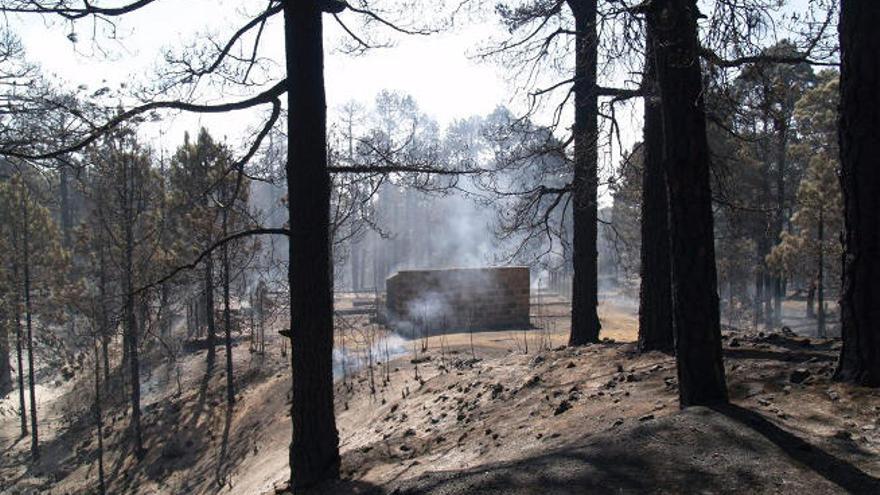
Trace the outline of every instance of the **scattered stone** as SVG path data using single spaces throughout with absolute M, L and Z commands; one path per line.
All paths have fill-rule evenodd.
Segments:
M 741 346 L 740 342 L 738 338 L 735 337 L 731 339 L 728 345 L 730 346 L 728 347 L 739 347 Z
M 832 390 L 828 390 L 827 393 L 828 396 L 831 401 L 838 401 L 840 397 L 838 393 L 836 391 Z
M 654 414 L 646 414 L 648 415 L 641 416 L 639 419 L 640 422 L 643 422 L 652 420 L 655 418 Z
M 574 361 L 570 361 L 566 366 L 567 369 L 571 369 L 576 367 Z
M 791 383 L 800 384 L 804 382 L 808 378 L 812 375 L 809 370 L 805 368 L 796 368 L 790 375 L 789 380 Z
M 833 436 L 834 438 L 842 440 L 851 440 L 851 434 L 848 430 L 842 429 L 838 429 Z
M 554 415 L 559 415 L 565 412 L 570 409 L 571 409 L 572 406 L 568 400 L 564 400 L 555 408 L 554 413 Z
M 500 396 L 504 389 L 503 385 L 500 384 L 500 383 L 496 383 L 490 386 L 491 394 L 491 399 L 495 400 L 496 399 Z

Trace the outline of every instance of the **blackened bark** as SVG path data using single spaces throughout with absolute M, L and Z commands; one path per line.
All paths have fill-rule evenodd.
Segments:
M 63 247 L 70 249 L 71 245 L 71 238 L 73 227 L 73 219 L 69 184 L 70 180 L 68 167 L 60 163 L 59 170 L 60 215 L 60 223 L 62 234 Z
M 757 256 L 758 259 L 755 268 L 755 286 L 754 309 L 754 326 L 756 330 L 763 320 L 764 288 L 764 269 L 761 262 L 761 244 L 762 240 L 758 239 Z
M 216 351 L 216 327 L 214 309 L 214 281 L 213 258 L 210 254 L 206 257 L 205 266 L 204 293 L 206 323 L 207 329 L 207 344 L 208 348 L 207 359 L 211 367 L 215 361 Z
M 809 285 L 807 294 L 806 307 L 806 317 L 811 319 L 816 317 L 815 312 L 815 308 L 816 284 L 817 286 L 816 280 L 811 280 Z
M 575 19 L 576 37 L 574 96 L 575 103 L 573 131 L 574 137 L 573 218 L 573 268 L 572 318 L 569 345 L 582 345 L 598 341 L 601 327 L 597 312 L 598 298 L 598 254 L 597 250 L 598 220 L 597 190 L 598 186 L 598 121 L 597 75 L 598 39 L 596 30 L 597 0 L 569 0 L 568 3 Z
M 286 63 L 288 82 L 288 161 L 287 165 L 288 207 L 290 229 L 289 258 L 292 388 L 291 416 L 293 425 L 293 436 L 290 449 L 291 486 L 296 490 L 339 477 L 340 458 L 334 412 L 332 367 L 333 327 L 332 269 L 330 247 L 330 181 L 326 159 L 326 105 L 323 68 L 322 14 L 316 1 L 284 2 Z
M 12 390 L 12 379 L 10 363 L 9 340 L 9 326 L 12 321 L 5 305 L 0 305 L 0 396 L 5 395 Z
M 641 248 L 638 346 L 640 351 L 645 352 L 654 350 L 671 351 L 674 345 L 673 331 L 672 292 L 669 228 L 669 211 L 664 169 L 662 160 L 663 148 L 662 110 L 660 100 L 655 94 L 655 70 L 653 66 L 652 41 L 649 35 L 646 41 L 646 60 L 644 80 L 642 86 L 650 92 L 644 99 L 643 161 L 641 208 Z
M 227 242 L 222 249 L 223 289 L 224 306 L 223 310 L 225 338 L 226 368 L 227 396 L 227 403 L 230 405 L 234 403 L 235 399 L 233 375 L 233 363 L 231 329 L 230 294 L 230 274 L 229 247 Z M 224 238 L 228 233 L 228 210 L 229 204 L 223 211 L 223 232 Z
M 35 368 L 33 346 L 31 289 L 30 266 L 30 242 L 28 198 L 23 194 L 22 208 L 23 218 L 23 273 L 26 331 L 26 340 L 28 359 L 29 392 L 30 400 L 31 438 L 31 455 L 33 460 L 39 459 L 38 425 L 35 392 Z
M 667 0 L 652 3 L 647 16 L 649 28 L 655 41 L 655 61 L 662 102 L 664 137 L 664 163 L 666 167 L 670 212 L 674 321 L 680 400 L 681 407 L 727 402 L 727 394 L 721 348 L 719 312 L 710 183 L 709 157 L 696 24 L 698 13 L 695 0 Z
M 99 493 L 102 495 L 106 494 L 105 481 L 105 476 L 103 458 L 103 433 L 101 395 L 101 369 L 97 341 L 94 346 L 94 373 L 95 395 L 95 402 L 94 406 L 95 414 L 95 425 L 97 436 L 98 477 L 99 485 Z M 98 338 L 103 340 L 103 335 L 99 335 Z
M 129 368 L 131 419 L 130 426 L 134 452 L 137 458 L 142 458 L 144 454 L 140 421 L 140 393 L 137 319 L 135 315 L 135 303 L 133 263 L 134 249 L 134 223 L 135 219 L 134 206 L 135 189 L 133 164 L 125 164 L 126 181 L 125 188 L 125 203 L 126 219 L 125 226 L 124 275 L 123 273 L 125 298 L 124 311 L 125 328 L 124 341 L 124 347 L 128 350 L 127 355 Z
M 877 162 L 880 152 L 880 62 L 878 55 L 880 51 L 880 3 L 861 0 L 841 0 L 839 31 L 841 48 L 840 123 L 839 127 L 845 231 L 841 307 L 841 325 L 843 345 L 836 375 L 838 379 L 870 386 L 880 386 L 880 287 L 877 282 L 880 278 L 880 201 L 880 169 Z
M 783 231 L 785 219 L 786 196 L 785 179 L 787 167 L 787 156 L 789 129 L 788 115 L 794 110 L 787 107 L 783 109 L 784 116 L 776 120 L 774 124 L 778 138 L 776 149 L 776 206 L 774 214 L 774 223 L 773 227 L 774 243 L 779 242 L 779 237 Z M 774 324 L 778 327 L 782 325 L 783 315 L 782 302 L 785 295 L 785 281 L 781 274 L 773 276 L 773 286 Z
M 824 252 L 823 248 L 824 238 L 824 212 L 820 207 L 818 222 L 818 245 L 819 243 L 818 256 L 817 285 L 818 310 L 817 319 L 817 335 L 822 338 L 826 338 L 826 320 L 825 307 L 824 284 Z
M 17 261 L 14 266 L 15 294 L 14 299 L 15 303 L 14 308 L 14 321 L 16 333 L 17 380 L 18 381 L 19 399 L 20 431 L 20 439 L 28 435 L 26 406 L 25 399 L 24 371 L 23 346 L 23 337 L 21 321 L 21 293 L 19 283 L 19 270 Z M 17 238 L 16 233 L 13 238 Z

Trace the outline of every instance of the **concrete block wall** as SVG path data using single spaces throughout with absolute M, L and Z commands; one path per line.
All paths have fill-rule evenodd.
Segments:
M 424 329 L 428 334 L 451 330 L 525 328 L 529 326 L 530 294 L 530 277 L 528 267 L 494 267 L 482 268 L 430 270 L 402 270 L 386 280 L 387 295 L 386 300 L 388 323 L 405 333 L 421 334 Z

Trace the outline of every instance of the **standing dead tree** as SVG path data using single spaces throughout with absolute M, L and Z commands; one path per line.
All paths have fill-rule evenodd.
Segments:
M 880 294 L 876 286 L 880 268 L 876 254 L 880 246 L 877 216 L 880 209 L 876 192 L 880 179 L 876 164 L 877 157 L 880 152 L 880 103 L 876 89 L 880 82 L 877 54 L 880 49 L 880 32 L 877 28 L 880 17 L 880 3 L 852 0 L 841 0 L 840 37 L 841 48 L 840 151 L 842 168 L 841 181 L 844 197 L 845 245 L 841 310 L 842 335 L 844 343 L 836 375 L 839 379 L 876 387 L 880 385 L 880 323 L 877 310 Z

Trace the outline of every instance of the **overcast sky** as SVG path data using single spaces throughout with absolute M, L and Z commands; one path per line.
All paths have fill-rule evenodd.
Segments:
M 326 90 L 330 111 L 352 98 L 368 105 L 381 89 L 398 89 L 413 95 L 423 111 L 440 122 L 441 128 L 456 118 L 487 114 L 500 104 L 510 104 L 509 90 L 502 71 L 496 64 L 476 62 L 468 57 L 487 34 L 498 29 L 493 24 L 473 25 L 455 32 L 426 36 L 407 36 L 396 38 L 395 47 L 377 49 L 356 57 L 338 52 L 339 37 L 343 34 L 329 16 L 325 16 Z M 208 0 L 189 0 L 185 2 L 164 0 L 119 19 L 116 26 L 118 42 L 106 38 L 106 26 L 98 25 L 98 43 L 92 43 L 93 21 L 80 21 L 75 25 L 55 19 L 33 16 L 9 18 L 9 23 L 22 39 L 30 59 L 40 64 L 44 70 L 75 86 L 83 84 L 94 89 L 104 86 L 116 87 L 123 82 L 146 80 L 154 67 L 162 63 L 162 54 L 165 48 L 183 46 L 207 32 L 214 32 L 240 25 L 245 17 L 239 2 Z M 228 136 L 232 141 L 250 118 L 179 116 L 164 124 L 163 133 L 179 136 L 184 129 L 204 124 L 216 134 Z M 283 63 L 283 47 L 277 27 L 268 31 L 265 41 L 267 54 Z M 259 1 L 246 8 L 252 13 L 266 4 Z M 77 43 L 72 43 L 67 35 L 76 31 Z

